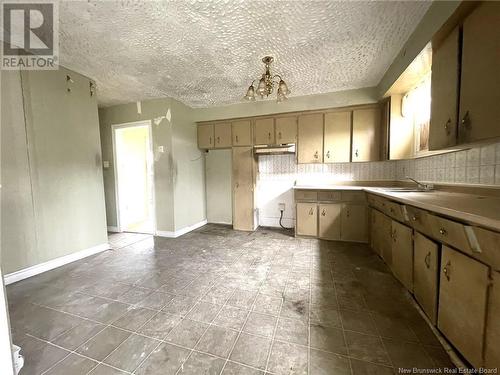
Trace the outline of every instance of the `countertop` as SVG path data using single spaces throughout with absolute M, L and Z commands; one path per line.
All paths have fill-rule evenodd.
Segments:
M 329 185 L 295 185 L 293 189 L 322 190 L 361 190 L 387 198 L 397 202 L 405 204 L 447 216 L 472 224 L 495 230 L 500 232 L 500 197 L 492 196 L 450 192 L 443 190 L 435 190 L 427 192 L 403 192 L 387 191 L 388 187 L 384 187 Z

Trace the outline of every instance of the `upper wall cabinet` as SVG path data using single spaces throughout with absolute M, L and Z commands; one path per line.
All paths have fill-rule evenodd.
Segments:
M 231 147 L 231 123 L 227 122 L 228 123 L 218 123 L 214 125 L 214 132 L 215 148 L 227 148 Z
M 500 75 L 499 71 L 500 61 L 500 2 L 483 2 L 464 20 L 463 29 L 462 62 L 460 96 L 460 109 L 459 140 L 465 142 L 470 142 L 500 136 L 500 127 L 498 123 L 500 118 Z
M 380 109 L 376 107 L 374 108 L 358 109 L 353 111 L 352 150 L 352 161 L 355 162 L 376 161 L 380 159 Z
M 414 125 L 412 119 L 402 116 L 402 105 L 403 95 L 397 94 L 395 95 L 391 95 L 388 101 L 389 105 L 389 109 L 388 113 L 389 119 L 389 159 L 394 160 L 410 158 L 414 155 L 414 144 L 415 140 L 414 135 Z M 381 154 L 386 155 L 386 151 L 384 149 Z
M 297 159 L 298 163 L 322 163 L 323 155 L 323 113 L 315 114 L 300 115 L 298 118 L 298 151 Z
M 346 111 L 344 112 L 338 112 L 326 113 L 324 119 L 324 153 L 323 157 L 324 163 L 345 162 L 350 162 L 351 140 L 351 121 L 352 111 Z
M 232 146 L 252 146 L 252 129 L 250 120 L 242 120 L 240 121 L 236 121 L 232 123 Z
M 293 116 L 294 117 L 277 117 L 275 120 L 275 126 L 276 144 L 295 144 L 297 141 L 297 117 Z
M 254 125 L 254 144 L 259 145 L 271 145 L 276 143 L 275 139 L 274 118 L 265 118 L 263 119 L 256 119 Z
M 459 29 L 457 26 L 442 42 L 441 44 L 433 47 L 431 86 L 431 113 L 429 141 L 429 149 L 434 150 L 441 149 L 455 145 L 457 141 L 457 123 L 458 101 L 459 59 Z
M 206 124 L 202 125 L 199 125 L 197 129 L 198 143 L 198 148 L 203 149 L 210 149 L 214 147 L 214 125 L 212 124 Z

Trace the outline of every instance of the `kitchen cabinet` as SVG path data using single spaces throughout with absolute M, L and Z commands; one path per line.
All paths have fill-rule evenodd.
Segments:
M 353 111 L 352 129 L 352 161 L 356 162 L 375 161 L 380 160 L 380 111 L 378 107 L 374 108 L 357 109 Z
M 345 162 L 350 162 L 351 140 L 351 121 L 352 111 L 345 111 L 343 112 L 339 112 L 325 113 L 324 122 L 324 152 L 323 159 L 324 163 Z
M 275 144 L 275 135 L 274 122 L 274 118 L 267 118 L 263 119 L 256 119 L 254 125 L 254 135 L 255 137 L 254 144 L 259 145 L 270 145 Z
M 212 124 L 206 124 L 204 125 L 199 125 L 197 128 L 198 148 L 203 149 L 210 149 L 214 147 L 214 125 Z
M 277 117 L 275 120 L 275 124 L 276 144 L 293 144 L 297 143 L 297 119 L 294 115 L 294 117 Z
M 342 204 L 329 203 L 327 204 L 319 204 L 318 208 L 319 210 L 319 238 L 330 240 L 341 240 L 341 222 Z
M 298 202 L 296 205 L 296 235 L 313 236 L 318 236 L 318 224 L 317 205 L 316 203 Z
M 446 246 L 443 246 L 441 263 L 438 320 L 438 328 L 472 365 L 477 368 L 483 365 L 483 348 L 488 288 L 489 279 L 488 278 L 489 270 L 487 266 Z
M 391 267 L 396 278 L 411 292 L 413 292 L 413 229 L 395 221 L 392 221 L 392 230 L 391 234 L 392 242 L 391 248 L 392 252 L 392 263 Z
M 240 121 L 236 121 L 232 123 L 232 146 L 252 146 L 252 129 L 250 120 L 242 120 Z
M 457 125 L 459 82 L 459 69 L 460 65 L 459 60 L 459 29 L 457 26 L 439 45 L 433 46 L 432 61 L 431 90 L 431 113 L 429 133 L 429 150 L 437 150 L 452 146 L 457 143 Z
M 254 175 L 256 170 L 255 165 L 255 161 L 252 147 L 232 147 L 232 163 L 233 195 L 233 228 L 237 230 L 253 231 L 255 229 L 254 216 Z
M 500 368 L 500 273 L 496 272 L 492 272 L 492 284 L 489 295 L 486 329 L 485 348 L 485 361 L 484 366 L 487 368 Z
M 298 118 L 298 136 L 297 159 L 297 163 L 321 163 L 323 158 L 323 113 L 315 114 L 300 115 Z
M 465 20 L 463 25 L 460 96 L 459 139 L 463 142 L 470 142 L 500 136 L 500 128 L 497 124 L 500 117 L 500 75 L 497 70 L 500 65 L 500 15 L 500 2 L 481 2 Z
M 214 130 L 215 148 L 230 148 L 232 143 L 231 140 L 231 123 L 216 123 L 214 126 Z
M 438 293 L 439 257 L 439 245 L 416 231 L 414 238 L 414 258 L 413 277 L 414 275 L 413 289 L 415 298 L 432 323 L 436 326 L 437 320 Z
M 341 227 L 341 239 L 344 241 L 363 242 L 367 242 L 367 207 L 363 204 L 350 204 L 345 203 L 342 208 Z
M 406 159 L 414 156 L 414 146 L 415 142 L 414 131 L 414 126 L 413 119 L 408 117 L 403 117 L 402 112 L 402 105 L 403 95 L 391 95 L 389 99 L 389 159 L 391 160 Z
M 371 228 L 373 248 L 376 253 L 380 255 L 389 266 L 392 262 L 391 236 L 392 224 L 391 219 L 379 211 L 372 208 L 372 217 Z

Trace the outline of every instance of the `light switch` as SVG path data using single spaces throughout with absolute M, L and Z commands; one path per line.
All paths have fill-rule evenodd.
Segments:
M 110 166 L 110 165 L 109 161 L 103 161 L 103 168 L 109 168 Z

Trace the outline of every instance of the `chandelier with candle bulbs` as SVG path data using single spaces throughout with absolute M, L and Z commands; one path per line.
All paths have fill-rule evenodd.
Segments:
M 270 70 L 270 66 L 274 59 L 274 58 L 270 56 L 266 56 L 261 60 L 265 65 L 265 73 L 263 73 L 261 78 L 254 80 L 248 89 L 244 99 L 250 101 L 255 101 L 257 94 L 262 99 L 272 94 L 277 85 L 277 102 L 281 102 L 287 99 L 287 95 L 289 95 L 290 91 L 287 85 L 284 81 L 279 74 L 271 75 Z M 256 89 L 254 85 L 257 80 L 258 82 Z

